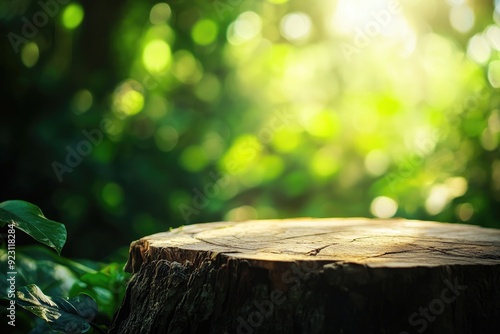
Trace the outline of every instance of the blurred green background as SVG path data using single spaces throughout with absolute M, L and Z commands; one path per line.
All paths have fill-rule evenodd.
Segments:
M 0 200 L 23 199 L 39 205 L 47 217 L 65 223 L 69 234 L 63 255 L 98 259 L 142 236 L 194 222 L 264 218 L 352 216 L 397 217 L 466 223 L 500 228 L 500 158 L 499 154 L 500 112 L 500 1 L 437 1 L 299 0 L 121 1 L 12 0 L 0 2 L 1 42 L 1 83 L 0 161 L 3 168 Z

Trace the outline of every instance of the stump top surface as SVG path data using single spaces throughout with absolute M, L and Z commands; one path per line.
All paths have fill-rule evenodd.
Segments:
M 225 255 L 234 258 L 263 262 L 270 261 L 305 261 L 346 262 L 363 264 L 376 267 L 394 267 L 486 264 L 487 265 L 500 264 L 500 230 L 461 224 L 448 224 L 435 222 L 395 219 L 341 218 L 324 219 L 303 218 L 280 220 L 261 220 L 241 222 L 221 222 L 190 225 L 145 237 L 131 245 L 140 248 L 139 253 L 160 254 L 162 250 L 196 252 L 202 251 Z

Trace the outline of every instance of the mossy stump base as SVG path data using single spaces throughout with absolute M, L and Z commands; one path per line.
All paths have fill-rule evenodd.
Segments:
M 352 218 L 348 219 L 298 219 L 196 224 L 146 237 L 132 243 L 127 269 L 133 273 L 122 306 L 116 314 L 109 333 L 137 334 L 156 333 L 198 333 L 203 334 L 248 333 L 363 333 L 405 334 L 410 333 L 446 333 L 500 334 L 500 231 L 468 225 L 394 219 L 386 220 Z

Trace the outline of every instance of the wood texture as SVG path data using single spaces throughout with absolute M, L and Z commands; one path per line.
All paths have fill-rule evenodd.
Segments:
M 134 273 L 121 309 L 117 313 L 110 333 L 402 333 L 499 333 L 500 323 L 500 231 L 466 225 L 392 219 L 393 220 L 352 219 L 306 219 L 208 223 L 186 226 L 169 232 L 152 235 L 132 243 L 127 269 Z

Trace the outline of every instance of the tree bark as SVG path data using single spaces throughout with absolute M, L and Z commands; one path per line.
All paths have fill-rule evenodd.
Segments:
M 115 318 L 109 333 L 211 333 L 215 334 L 230 333 L 394 333 L 398 334 L 417 333 L 500 333 L 500 231 L 476 226 L 396 219 L 386 220 L 351 218 L 347 219 L 302 219 L 212 223 L 192 225 L 146 237 L 132 243 L 126 268 L 133 273 L 122 305 Z

